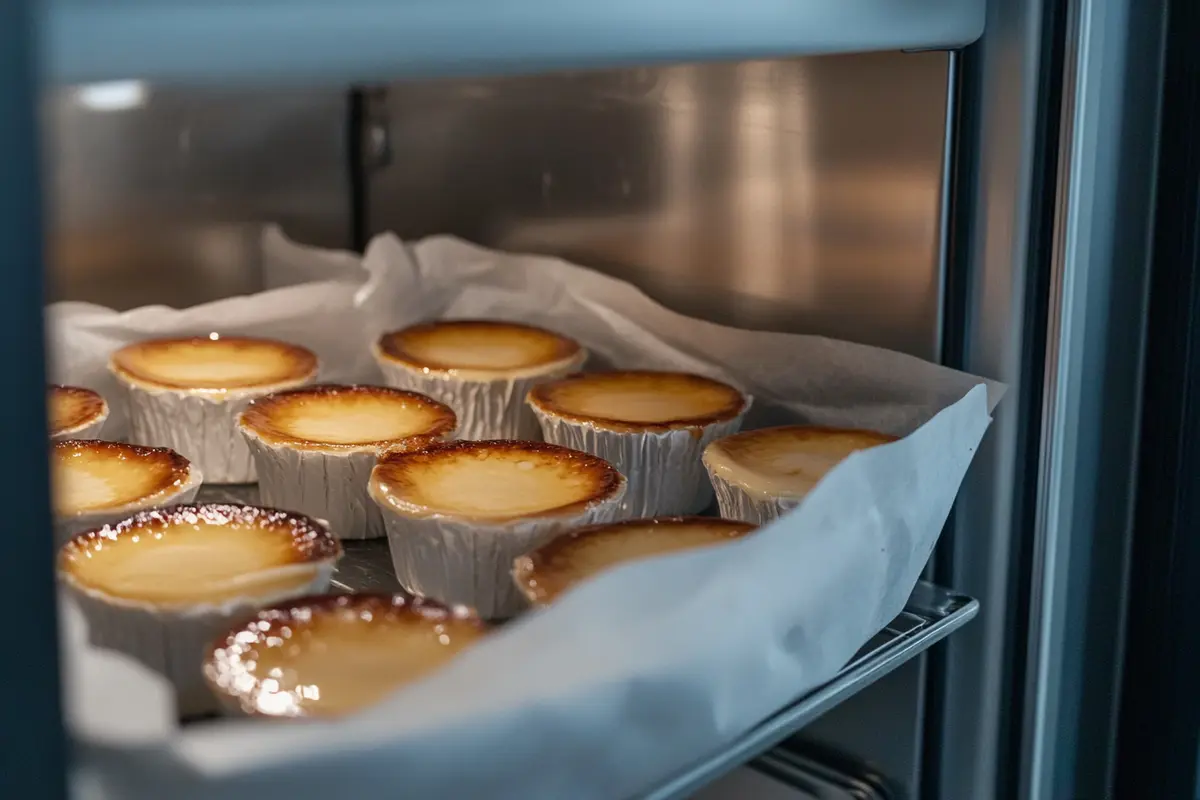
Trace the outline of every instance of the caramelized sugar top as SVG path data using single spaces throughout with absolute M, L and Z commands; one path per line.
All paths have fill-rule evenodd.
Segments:
M 282 444 L 313 449 L 335 450 L 368 447 L 422 446 L 452 433 L 456 424 L 455 414 L 449 407 L 422 394 L 378 386 L 343 386 L 321 385 L 275 393 L 256 400 L 241 414 L 240 426 L 270 444 Z
M 133 382 L 161 388 L 218 391 L 272 386 L 303 381 L 314 375 L 317 369 L 317 358 L 312 352 L 300 346 L 273 340 L 231 336 L 218 338 L 200 337 L 147 340 L 131 344 L 115 352 L 110 363 L 112 370 L 119 376 Z
M 172 450 L 113 442 L 67 440 L 54 443 L 51 454 L 52 482 L 55 512 L 61 516 L 118 508 L 141 502 L 151 503 L 156 498 L 168 494 L 188 480 L 190 466 L 189 461 Z
M 394 691 L 433 672 L 487 633 L 483 625 L 464 608 L 451 609 L 431 601 L 400 594 L 394 596 L 361 594 L 303 599 L 260 612 L 255 619 L 218 639 L 204 666 L 205 676 L 216 692 L 234 696 L 249 713 L 277 716 L 332 716 L 356 711 L 379 702 Z
M 746 409 L 749 400 L 734 387 L 702 376 L 673 372 L 628 371 L 622 372 L 578 374 L 536 386 L 529 394 L 529 403 L 540 411 L 567 419 L 619 430 L 648 430 L 703 426 L 732 419 Z
M 623 563 L 726 542 L 741 537 L 753 530 L 755 526 L 742 522 L 706 517 L 675 517 L 655 519 L 643 519 L 590 527 L 563 535 L 516 561 L 514 575 L 519 587 L 536 604 L 547 604 L 586 579 Z
M 709 469 L 725 480 L 748 490 L 779 497 L 801 497 L 808 493 L 830 470 L 851 453 L 894 441 L 896 437 L 868 430 L 826 428 L 810 426 L 784 426 L 738 433 L 713 442 L 706 448 L 703 458 Z
M 415 516 L 445 516 L 484 521 L 503 521 L 512 519 L 582 512 L 588 505 L 617 497 L 624 491 L 624 479 L 614 467 L 596 456 L 549 444 L 503 440 L 486 441 L 465 441 L 436 445 L 419 452 L 391 453 L 381 458 L 371 474 L 370 489 L 376 500 L 399 512 Z
M 48 388 L 48 411 L 51 435 L 56 436 L 68 434 L 93 422 L 107 412 L 105 400 L 98 393 L 85 388 L 55 385 Z
M 306 516 L 257 507 L 216 505 L 180 506 L 143 512 L 119 524 L 80 534 L 64 546 L 59 556 L 59 570 L 80 585 L 119 599 L 169 606 L 219 603 L 242 597 L 271 597 L 287 591 L 301 591 L 313 582 L 322 563 L 336 560 L 342 552 L 339 543 L 325 528 Z
M 453 320 L 426 323 L 385 334 L 378 342 L 377 349 L 382 357 L 415 368 L 436 371 L 479 373 L 494 373 L 499 376 L 553 366 L 582 355 L 582 349 L 574 340 L 545 329 L 511 322 L 479 320 Z

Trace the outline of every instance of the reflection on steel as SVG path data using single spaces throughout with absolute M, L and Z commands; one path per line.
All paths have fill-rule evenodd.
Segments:
M 346 128 L 346 94 L 342 91 L 226 91 L 165 89 L 130 80 L 65 88 L 51 92 L 45 99 L 43 148 L 50 219 L 50 298 L 90 301 L 123 309 L 156 302 L 181 307 L 261 288 L 259 232 L 262 222 L 279 221 L 292 236 L 313 243 L 341 247 L 349 245 L 350 210 Z
M 394 84 L 373 104 L 372 115 L 388 118 L 391 161 L 369 180 L 369 215 L 372 231 L 394 230 L 406 237 L 451 232 L 492 247 L 558 254 L 632 281 L 659 300 L 680 311 L 743 327 L 822 333 L 933 357 L 936 349 L 939 299 L 938 242 L 948 63 L 947 53 L 884 53 L 585 73 Z

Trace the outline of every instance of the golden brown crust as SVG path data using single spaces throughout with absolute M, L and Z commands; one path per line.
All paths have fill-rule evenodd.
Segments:
M 57 461 L 75 457 L 135 461 L 146 470 L 144 492 L 134 501 L 124 500 L 105 506 L 90 507 L 74 513 L 88 513 L 126 505 L 132 502 L 151 502 L 155 497 L 169 493 L 188 479 L 192 466 L 187 459 L 171 449 L 97 440 L 83 440 L 67 439 L 53 443 L 52 456 Z
M 479 319 L 473 320 L 446 320 L 423 323 L 383 334 L 377 342 L 376 349 L 379 356 L 389 361 L 415 369 L 450 373 L 457 370 L 490 369 L 489 365 L 454 363 L 421 357 L 414 352 L 414 345 L 427 338 L 439 336 L 468 338 L 504 335 L 528 345 L 530 352 L 527 362 L 509 367 L 515 370 L 554 365 L 577 356 L 583 351 L 579 343 L 570 338 L 549 330 L 521 323 Z
M 597 456 L 548 443 L 511 440 L 492 440 L 470 441 L 465 440 L 436 444 L 419 451 L 386 453 L 380 457 L 370 479 L 370 488 L 375 497 L 401 498 L 417 485 L 421 470 L 458 458 L 485 459 L 492 456 L 509 457 L 521 454 L 569 468 L 572 473 L 589 481 L 589 492 L 578 501 L 524 515 L 530 517 L 564 516 L 580 513 L 592 505 L 609 500 L 624 488 L 624 478 L 612 465 Z M 493 518 L 498 521 L 514 518 L 506 515 Z M 471 516 L 473 520 L 488 521 L 488 517 Z
M 110 359 L 110 370 L 119 378 L 127 382 L 174 390 L 198 390 L 217 391 L 245 389 L 291 383 L 312 377 L 316 373 L 318 364 L 316 355 L 305 347 L 277 340 L 238 336 L 223 336 L 216 338 L 195 336 L 187 337 L 151 339 L 133 343 L 114 352 Z M 177 353 L 181 358 L 187 358 L 187 349 L 199 348 L 228 354 L 231 360 L 254 351 L 278 360 L 271 369 L 252 379 L 239 380 L 221 379 L 175 380 L 162 375 L 147 365 L 159 358 Z
M 840 428 L 799 425 L 789 425 L 738 432 L 719 439 L 711 443 L 709 447 L 725 451 L 730 457 L 738 459 L 753 455 L 765 443 L 787 437 L 799 445 L 807 441 L 827 440 L 838 437 L 847 443 L 847 450 L 863 449 L 896 441 L 898 437 L 866 429 Z
M 530 391 L 526 401 L 541 413 L 579 424 L 585 424 L 620 432 L 659 432 L 676 429 L 699 428 L 731 420 L 745 412 L 749 405 L 749 398 L 733 386 L 697 374 L 678 372 L 646 371 L 621 371 L 602 373 L 577 373 L 557 380 L 539 384 Z M 720 398 L 705 412 L 652 421 L 633 421 L 603 414 L 583 414 L 571 409 L 570 397 L 615 390 L 615 389 L 654 395 L 687 397 L 688 392 L 702 391 Z
M 302 514 L 263 507 L 214 503 L 171 506 L 141 511 L 118 523 L 79 533 L 64 545 L 58 555 L 59 570 L 70 571 L 70 564 L 80 558 L 86 558 L 89 551 L 112 546 L 126 539 L 133 541 L 140 535 L 164 530 L 176 525 L 191 525 L 202 523 L 217 525 L 236 524 L 281 532 L 291 539 L 292 564 L 318 563 L 340 557 L 342 548 L 336 537 L 317 521 Z
M 794 425 L 741 432 L 715 440 L 705 448 L 702 459 L 713 480 L 732 484 L 751 494 L 780 499 L 798 499 L 807 495 L 828 472 L 852 453 L 895 441 L 896 437 L 868 430 Z
M 434 600 L 399 591 L 393 594 L 371 593 L 344 595 L 316 595 L 298 598 L 263 609 L 250 619 L 217 638 L 209 648 L 203 661 L 205 679 L 214 693 L 231 697 L 238 702 L 244 712 L 253 716 L 273 716 L 262 709 L 255 697 L 261 681 L 257 679 L 245 682 L 230 680 L 237 673 L 246 674 L 245 657 L 257 649 L 281 645 L 286 640 L 295 637 L 324 615 L 340 611 L 356 612 L 367 624 L 386 624 L 403 620 L 429 624 L 431 630 L 446 635 L 457 632 L 473 638 L 485 635 L 489 627 L 465 606 L 448 606 Z
M 322 384 L 277 392 L 256 399 L 240 414 L 239 425 L 268 444 L 286 446 L 300 449 L 341 450 L 357 450 L 368 448 L 403 451 L 421 449 L 439 441 L 453 433 L 457 424 L 455 412 L 447 406 L 423 394 L 394 388 L 369 385 L 342 385 Z M 299 411 L 306 403 L 330 401 L 334 399 L 377 398 L 382 402 L 395 402 L 400 409 L 406 404 L 414 404 L 428 412 L 429 422 L 420 432 L 402 437 L 344 443 L 323 441 L 298 437 L 287 430 L 281 417 L 293 411 Z
M 52 436 L 64 435 L 90 424 L 106 412 L 108 406 L 100 394 L 94 391 L 80 387 L 57 385 L 48 386 L 50 432 Z
M 545 545 L 517 559 L 514 565 L 513 576 L 519 588 L 534 603 L 540 605 L 550 603 L 573 586 L 576 581 L 571 574 L 573 563 L 587 544 L 605 539 L 618 539 L 635 531 L 644 535 L 651 527 L 666 537 L 682 528 L 699 528 L 711 533 L 716 541 L 737 539 L 755 530 L 756 526 L 745 522 L 712 517 L 689 516 L 629 520 L 590 526 L 560 535 Z M 666 547 L 661 552 L 676 552 L 684 548 Z

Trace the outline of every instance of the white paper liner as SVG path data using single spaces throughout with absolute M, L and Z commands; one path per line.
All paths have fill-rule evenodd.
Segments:
M 575 357 L 543 372 L 511 379 L 473 380 L 435 371 L 427 372 L 398 363 L 381 355 L 376 347 L 374 353 L 387 385 L 427 395 L 449 406 L 457 414 L 458 424 L 455 438 L 470 440 L 509 439 L 541 441 L 542 431 L 525 401 L 528 392 L 536 385 L 565 376 L 580 369 L 587 359 L 587 351 L 583 350 Z
M 95 418 L 73 428 L 57 432 L 51 436 L 52 441 L 62 441 L 72 439 L 82 440 L 99 439 L 109 416 L 109 407 L 107 401 L 104 401 L 104 405 L 100 413 Z
M 196 496 L 205 478 L 204 473 L 193 463 L 189 463 L 187 476 L 179 485 L 166 492 L 148 499 L 139 500 L 119 507 L 98 511 L 56 516 L 54 526 L 56 548 L 61 546 L 79 533 L 115 524 L 141 511 L 164 506 L 190 503 Z
M 334 371 L 323 379 L 342 383 L 379 380 L 369 346 L 384 332 L 435 318 L 507 319 L 557 330 L 583 344 L 604 368 L 692 371 L 739 386 L 756 398 L 743 429 L 790 424 L 873 429 L 905 438 L 852 455 L 832 470 L 795 511 L 737 543 L 623 566 L 590 580 L 548 609 L 505 627 L 437 673 L 366 712 L 335 723 L 262 726 L 226 722 L 174 731 L 151 746 L 125 747 L 117 733 L 75 729 L 79 770 L 88 774 L 97 797 L 158 799 L 169 784 L 172 800 L 261 796 L 262 788 L 299 795 L 351 796 L 374 793 L 403 775 L 405 795 L 445 797 L 565 797 L 582 800 L 637 796 L 728 744 L 784 705 L 832 677 L 868 638 L 900 612 L 925 565 L 1004 386 L 899 353 L 812 336 L 738 330 L 674 314 L 623 281 L 553 258 L 497 253 L 444 236 L 406 244 L 387 234 L 372 241 L 364 259 L 296 246 L 271 229 L 265 238 L 266 268 L 274 287 L 318 276 L 336 279 L 180 310 L 149 308 L 122 313 L 74 303 L 48 308 L 55 381 L 104 390 L 108 353 L 135 339 L 218 330 L 288 340 L 312 349 Z M 155 685 L 124 686 L 126 706 L 145 710 L 156 704 Z
M 336 452 L 309 450 L 265 443 L 253 433 L 238 427 L 254 459 L 258 478 L 261 504 L 268 507 L 297 512 L 322 520 L 338 539 L 366 539 L 383 537 L 386 533 L 379 510 L 367 492 L 367 483 L 377 460 L 376 452 L 369 450 Z
M 459 604 L 474 608 L 482 619 L 508 619 L 528 607 L 528 602 L 513 581 L 511 571 L 516 558 L 539 547 L 564 532 L 588 525 L 615 521 L 621 518 L 621 503 L 627 484 L 624 480 L 608 498 L 590 504 L 580 512 L 567 515 L 527 518 L 504 523 L 473 522 L 438 516 L 419 516 L 402 513 L 384 499 L 376 499 L 386 525 L 390 552 L 398 580 L 408 591 L 449 604 Z
M 256 597 L 242 597 L 217 605 L 197 605 L 182 609 L 159 608 L 151 604 L 117 599 L 78 583 L 63 575 L 63 585 L 88 621 L 89 641 L 96 646 L 121 651 L 166 678 L 176 690 L 176 705 L 181 716 L 210 713 L 218 709 L 218 703 L 203 679 L 202 662 L 206 649 L 217 637 L 265 606 L 292 598 L 328 591 L 335 563 L 331 562 L 282 566 L 278 571 L 313 572 L 312 580 L 292 590 Z
M 739 486 L 723 479 L 711 470 L 707 470 L 711 485 L 714 490 L 721 516 L 728 519 L 739 520 L 758 525 L 763 525 L 780 517 L 796 507 L 802 502 L 802 498 L 790 498 L 776 497 L 759 493 L 751 494 Z
M 746 407 L 736 418 L 695 429 L 691 428 L 657 432 L 614 431 L 588 422 L 576 422 L 531 406 L 546 441 L 599 456 L 614 466 L 627 478 L 628 488 L 621 509 L 621 519 L 691 514 L 703 511 L 712 501 L 713 491 L 701 461 L 701 454 L 709 442 L 738 431 L 750 406 L 747 398 Z

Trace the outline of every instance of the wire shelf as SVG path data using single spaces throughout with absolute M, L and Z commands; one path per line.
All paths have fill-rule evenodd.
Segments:
M 797 699 L 718 752 L 711 755 L 646 795 L 651 800 L 688 797 L 703 786 L 762 754 L 815 720 L 827 711 L 896 669 L 970 621 L 979 611 L 978 601 L 922 581 L 916 587 L 905 610 L 881 631 L 869 640 L 832 680 Z

